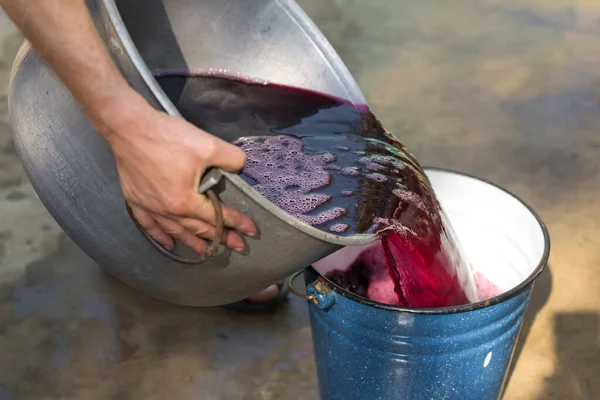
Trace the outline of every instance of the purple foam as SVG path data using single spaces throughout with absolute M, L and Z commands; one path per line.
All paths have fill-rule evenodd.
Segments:
M 334 224 L 330 229 L 331 232 L 336 233 L 342 233 L 346 231 L 349 227 L 349 225 L 347 224 Z
M 371 173 L 365 175 L 366 178 L 372 180 L 376 182 L 383 183 L 387 182 L 389 178 L 381 174 L 377 173 Z
M 356 167 L 344 167 L 341 172 L 342 172 L 343 175 L 350 176 L 358 176 L 360 173 L 360 169 Z
M 299 214 L 294 215 L 296 218 L 310 225 L 319 225 L 343 216 L 347 211 L 346 209 L 339 207 L 335 207 L 331 209 L 323 212 L 322 212 L 315 216 L 305 215 L 297 215 Z
M 265 136 L 243 137 L 234 142 L 247 154 L 247 161 L 243 170 L 244 174 L 257 182 L 253 187 L 270 201 L 293 216 L 311 225 L 320 225 L 344 215 L 347 211 L 343 208 L 337 207 L 321 212 L 316 215 L 307 215 L 330 200 L 331 196 L 312 192 L 330 185 L 331 176 L 325 169 L 336 169 L 336 165 L 330 164 L 337 159 L 332 153 L 305 154 L 303 140 L 285 135 L 277 136 Z

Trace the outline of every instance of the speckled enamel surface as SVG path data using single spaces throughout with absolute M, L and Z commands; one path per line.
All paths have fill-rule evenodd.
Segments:
M 399 399 L 435 399 L 494 400 L 499 396 L 530 295 L 531 287 L 509 300 L 477 310 L 439 315 L 416 314 L 376 308 L 329 290 L 324 296 L 309 286 L 309 293 L 318 294 L 319 306 L 309 302 L 316 361 L 322 400 L 340 400 L 369 399 L 376 400 Z M 317 276 L 312 269 L 306 275 L 306 283 L 314 282 Z

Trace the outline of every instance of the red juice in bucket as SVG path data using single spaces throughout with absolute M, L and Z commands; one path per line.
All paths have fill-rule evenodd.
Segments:
M 181 91 L 192 90 L 195 96 L 193 108 L 178 107 L 184 117 L 201 128 L 224 137 L 235 137 L 241 128 L 249 133 L 235 142 L 247 153 L 247 161 L 241 175 L 255 189 L 273 203 L 296 218 L 317 228 L 340 236 L 361 233 L 378 233 L 382 239 L 354 260 L 345 260 L 326 276 L 346 289 L 380 302 L 416 308 L 442 307 L 469 303 L 476 300 L 475 286 L 470 268 L 463 257 L 426 176 L 415 158 L 380 123 L 366 107 L 353 105 L 343 100 L 318 93 L 270 84 L 259 84 L 213 76 L 169 77 L 164 79 L 181 79 Z

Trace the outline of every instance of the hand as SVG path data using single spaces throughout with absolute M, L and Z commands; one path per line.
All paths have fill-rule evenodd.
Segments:
M 142 99 L 136 99 L 120 117 L 100 118 L 101 123 L 95 124 L 109 143 L 114 154 L 124 196 L 138 222 L 156 241 L 169 249 L 173 249 L 174 238 L 185 244 L 199 254 L 204 254 L 208 247 L 206 240 L 213 240 L 215 236 L 215 222 L 213 204 L 203 195 L 198 193 L 199 181 L 209 167 L 218 167 L 230 172 L 238 172 L 245 163 L 245 153 L 237 147 L 205 132 L 183 120 L 155 110 Z M 256 235 L 257 229 L 253 221 L 238 211 L 223 205 L 224 226 L 232 229 L 224 229 L 222 243 L 238 252 L 245 248 L 245 242 L 235 230 L 250 236 Z

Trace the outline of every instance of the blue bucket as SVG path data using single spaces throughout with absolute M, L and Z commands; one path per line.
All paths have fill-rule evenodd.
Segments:
M 434 399 L 480 400 L 499 399 L 505 384 L 508 369 L 535 280 L 545 267 L 549 254 L 550 242 L 546 227 L 534 211 L 516 196 L 495 185 L 475 177 L 453 171 L 428 168 L 426 172 L 438 197 L 475 272 L 480 272 L 504 291 L 500 295 L 471 304 L 448 308 L 415 310 L 381 304 L 348 292 L 325 278 L 324 273 L 337 266 L 322 261 L 304 271 L 308 294 L 299 294 L 308 301 L 321 398 L 325 400 L 359 400 Z

